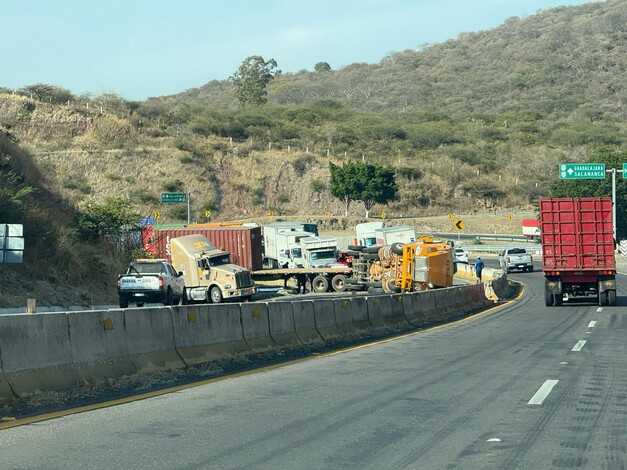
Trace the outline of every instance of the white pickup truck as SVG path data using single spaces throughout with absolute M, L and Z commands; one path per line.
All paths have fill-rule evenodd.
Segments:
M 117 276 L 117 287 L 119 298 L 119 304 L 121 308 L 127 308 L 130 303 L 135 303 L 139 308 L 148 302 L 162 303 L 166 305 L 175 305 L 184 300 L 185 284 L 181 273 L 177 273 L 173 266 L 164 259 L 139 259 L 130 263 L 125 273 Z
M 515 269 L 531 272 L 533 271 L 533 258 L 525 249 L 516 247 L 517 248 L 506 248 L 499 256 L 499 263 L 501 268 L 509 272 Z

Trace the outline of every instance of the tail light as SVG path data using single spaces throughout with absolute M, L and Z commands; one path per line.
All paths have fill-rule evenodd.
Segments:
M 116 288 L 119 290 L 121 288 L 120 277 L 121 276 L 117 276 L 116 281 Z
M 510 263 L 510 258 L 511 260 L 510 256 L 507 256 L 507 263 Z
M 164 284 L 163 277 L 161 276 L 158 277 L 159 283 L 159 287 L 161 290 L 164 286 Z

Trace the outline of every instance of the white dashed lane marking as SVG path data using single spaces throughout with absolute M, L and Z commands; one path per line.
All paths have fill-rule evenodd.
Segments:
M 559 381 L 557 380 L 546 380 L 544 383 L 534 395 L 528 403 L 530 405 L 541 405 L 555 386 Z
M 586 340 L 581 340 L 576 343 L 576 344 L 572 349 L 571 351 L 577 352 L 582 350 L 583 346 L 586 344 Z
M 590 321 L 589 325 L 588 323 L 588 328 L 594 328 L 596 326 L 597 322 L 598 321 Z

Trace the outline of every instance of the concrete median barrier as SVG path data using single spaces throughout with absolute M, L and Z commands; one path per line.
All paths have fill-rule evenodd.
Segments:
M 131 360 L 128 343 L 129 339 L 125 327 L 124 311 L 119 309 L 114 311 L 87 311 L 67 313 L 68 326 L 73 364 L 82 380 L 88 383 L 95 383 L 105 378 L 116 378 L 137 372 L 136 366 Z
M 128 348 L 128 354 L 138 373 L 147 373 L 171 369 L 181 368 L 186 365 L 176 350 L 174 342 L 174 330 L 171 312 L 169 308 L 156 307 L 148 308 L 124 309 L 124 323 L 123 327 L 126 333 L 126 344 Z M 111 310 L 112 314 L 117 310 Z
M 219 360 L 232 360 L 251 353 L 250 349 L 244 340 L 240 312 L 239 304 L 224 303 L 224 304 L 195 305 L 172 307 L 172 314 L 174 329 L 174 340 L 176 349 L 187 364 L 192 366 Z
M 323 340 L 316 327 L 316 321 L 313 301 L 297 301 L 292 303 L 293 315 L 296 334 L 300 341 L 304 345 L 317 345 L 322 344 Z
M 0 347 L 3 373 L 6 381 L 15 394 L 21 397 L 37 392 L 55 391 L 73 388 L 81 379 L 73 367 L 67 318 L 65 314 L 51 313 L 42 314 L 20 314 L 0 316 Z M 1 397 L 5 400 L 11 400 L 12 395 Z
M 333 341 L 341 339 L 342 335 L 342 331 L 338 327 L 336 323 L 334 300 L 332 299 L 317 299 L 314 303 L 314 307 L 316 326 L 318 332 L 325 341 Z
M 270 332 L 270 328 L 268 316 L 268 305 L 265 303 L 254 303 L 245 303 L 239 304 L 240 308 L 244 339 L 251 350 L 255 353 L 265 353 L 277 349 L 277 345 L 272 339 Z
M 356 336 L 357 330 L 353 323 L 352 302 L 350 299 L 334 299 L 333 303 L 336 325 L 344 337 Z
M 444 288 L 434 290 L 435 296 L 435 302 L 439 320 L 444 321 L 450 317 L 453 312 L 454 314 L 457 310 L 457 305 L 455 299 L 455 290 L 459 288 Z
M 403 329 L 408 327 L 409 323 L 404 313 L 402 296 L 405 294 L 392 294 L 394 295 L 382 296 L 380 304 L 384 322 L 394 329 Z
M 296 334 L 293 313 L 293 306 L 292 302 L 275 302 L 271 304 L 266 303 L 268 313 L 270 333 L 272 339 L 279 347 L 288 348 L 294 348 L 300 346 L 301 342 Z

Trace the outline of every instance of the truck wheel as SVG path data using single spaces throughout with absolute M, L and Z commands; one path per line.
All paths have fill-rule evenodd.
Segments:
M 366 253 L 362 255 L 363 259 L 366 260 L 379 260 L 379 256 L 378 252 L 376 253 Z
M 119 298 L 119 304 L 120 308 L 127 308 L 129 304 L 128 298 L 121 296 Z
M 554 297 L 548 286 L 545 286 L 545 304 L 548 308 L 549 307 L 554 305 Z
M 370 287 L 366 290 L 370 294 L 385 294 L 385 292 L 383 288 L 379 287 Z
M 340 274 L 335 276 L 334 276 L 331 281 L 331 285 L 334 291 L 337 292 L 342 292 L 346 291 L 347 287 L 347 277 L 344 275 Z
M 371 247 L 366 247 L 362 249 L 363 253 L 378 253 L 380 246 L 369 246 Z
M 223 299 L 223 297 L 220 288 L 217 286 L 213 286 L 210 291 L 210 299 L 212 303 L 221 303 Z
M 347 249 L 352 251 L 361 252 L 364 248 L 364 246 L 360 245 L 348 245 Z
M 312 287 L 314 292 L 319 293 L 323 293 L 327 291 L 329 287 L 329 283 L 328 279 L 324 276 L 317 275 L 312 281 Z
M 384 278 L 382 282 L 383 290 L 387 293 L 398 293 L 402 290 L 401 289 L 395 285 L 395 281 L 394 278 Z
M 143 302 L 139 302 L 135 304 L 137 305 L 135 306 L 140 307 L 142 307 L 146 304 Z
M 563 295 L 561 294 L 555 294 L 554 297 L 554 305 L 557 306 L 561 306 L 563 303 Z
M 607 290 L 608 298 L 608 305 L 611 306 L 616 306 L 616 301 L 617 299 L 615 290 L 609 290 L 608 292 Z
M 608 297 L 607 292 L 603 292 L 602 294 L 599 290 L 598 299 L 598 305 L 601 306 L 606 306 L 608 303 Z
M 399 255 L 403 255 L 403 248 L 404 244 L 399 242 L 396 242 L 391 245 L 391 249 L 392 253 Z

